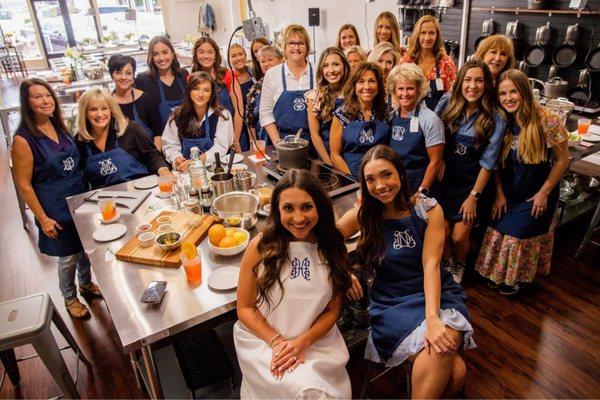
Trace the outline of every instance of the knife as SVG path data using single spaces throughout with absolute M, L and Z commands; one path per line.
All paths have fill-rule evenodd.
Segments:
M 136 196 L 120 195 L 115 195 L 101 194 L 96 197 L 100 199 L 105 198 L 118 198 L 131 199 L 135 199 L 139 198 Z

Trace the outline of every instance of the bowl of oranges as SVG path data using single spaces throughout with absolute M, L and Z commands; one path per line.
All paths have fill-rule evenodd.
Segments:
M 208 236 L 210 249 L 216 254 L 226 256 L 230 256 L 238 254 L 246 248 L 248 244 L 250 236 L 248 231 L 242 228 L 230 227 L 226 228 L 221 224 L 215 224 L 209 229 Z

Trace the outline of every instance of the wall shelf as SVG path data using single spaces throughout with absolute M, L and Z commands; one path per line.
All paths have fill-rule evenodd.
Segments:
M 552 16 L 552 14 L 565 15 L 576 15 L 578 18 L 582 16 L 600 16 L 600 11 L 591 11 L 583 9 L 577 10 L 542 9 L 512 8 L 479 7 L 472 7 L 471 11 L 486 11 L 492 13 L 509 13 L 517 15 L 521 13 L 524 14 L 547 14 L 548 16 Z

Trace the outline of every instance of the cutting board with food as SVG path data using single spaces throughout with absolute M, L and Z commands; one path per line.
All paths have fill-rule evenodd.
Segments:
M 84 199 L 82 204 L 75 211 L 75 213 L 99 213 L 98 202 L 103 199 L 112 199 L 120 213 L 133 214 L 151 193 L 147 191 L 122 191 L 100 190 L 96 190 L 86 197 Z
M 181 264 L 180 256 L 181 252 L 181 243 L 190 242 L 197 246 L 205 237 L 209 229 L 215 221 L 215 217 L 211 215 L 206 215 L 202 217 L 196 214 L 179 211 L 163 211 L 149 223 L 151 226 L 148 232 L 152 232 L 156 237 L 160 235 L 158 227 L 161 225 L 157 220 L 171 219 L 169 222 L 164 222 L 164 224 L 172 224 L 172 232 L 178 232 L 181 236 L 179 243 L 175 249 L 171 250 L 164 250 L 157 244 L 155 240 L 148 246 L 144 247 L 139 237 L 134 237 L 120 249 L 115 254 L 118 260 L 156 266 L 178 268 Z

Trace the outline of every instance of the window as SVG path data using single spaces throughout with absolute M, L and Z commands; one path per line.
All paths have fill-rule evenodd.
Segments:
M 158 4 L 158 0 L 97 0 L 98 11 L 102 27 L 102 34 L 105 40 L 116 42 L 130 41 L 139 39 L 144 40 L 148 40 L 154 36 L 164 34 L 165 30 L 160 6 Z
M 41 59 L 41 52 L 37 42 L 33 23 L 27 3 L 22 0 L 0 0 L 0 26 L 5 38 L 9 43 L 17 48 L 23 55 L 25 59 Z

